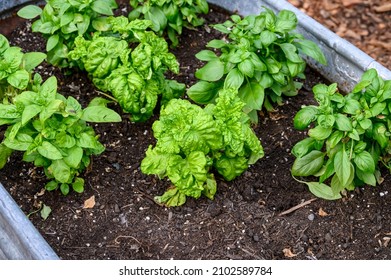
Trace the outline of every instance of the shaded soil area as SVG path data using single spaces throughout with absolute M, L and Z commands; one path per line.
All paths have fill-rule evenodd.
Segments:
M 391 195 L 389 191 L 391 176 L 384 170 L 384 182 L 381 186 L 360 188 L 338 201 L 326 201 L 314 198 L 305 185 L 296 182 L 289 174 L 294 158 L 289 151 L 297 141 L 305 137 L 305 133 L 293 130 L 292 119 L 302 104 L 314 103 L 311 89 L 315 84 L 326 81 L 311 69 L 307 69 L 307 81 L 298 96 L 289 99 L 273 113 L 261 115 L 259 124 L 254 128 L 265 150 L 265 156 L 234 181 L 226 182 L 218 178 L 218 190 L 214 200 L 203 198 L 197 200 L 189 199 L 183 207 L 167 208 L 155 204 L 152 197 L 162 194 L 170 183 L 141 173 L 139 166 L 148 146 L 155 143 L 151 127 L 158 114 L 147 123 L 131 123 L 125 114 L 122 123 L 93 125 L 107 150 L 100 156 L 94 158 L 90 170 L 83 175 L 86 181 L 86 191 L 82 194 L 72 193 L 64 197 L 58 192 L 43 192 L 42 188 L 46 181 L 42 170 L 21 161 L 21 154 L 15 153 L 4 169 L 0 170 L 0 180 L 44 237 L 62 259 L 275 259 L 391 259 L 390 243 L 391 237 Z M 196 30 L 185 30 L 178 48 L 173 50 L 181 64 L 181 73 L 177 79 L 189 85 L 195 82 L 194 72 L 201 64 L 193 56 L 205 47 L 206 42 L 221 35 L 205 26 Z M 77 97 L 84 106 L 98 94 L 84 73 L 75 71 L 70 74 L 45 64 L 39 70 L 45 78 L 55 74 L 61 82 L 59 92 Z M 8 36 L 13 45 L 20 45 L 25 51 L 44 50 L 45 43 L 38 35 L 30 33 L 29 24 L 22 23 Z M 206 18 L 208 23 L 224 21 L 229 15 L 212 6 L 212 10 Z M 41 203 L 52 207 L 52 212 L 46 221 L 42 219 L 37 211 Z M 93 196 L 96 202 L 93 208 L 83 208 L 85 201 Z M 283 212 L 303 203 L 307 204 L 287 214 Z

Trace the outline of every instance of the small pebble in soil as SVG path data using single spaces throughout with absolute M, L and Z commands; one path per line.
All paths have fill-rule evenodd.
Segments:
M 253 239 L 255 242 L 259 242 L 259 240 L 260 240 L 258 235 L 256 233 L 253 237 Z
M 308 215 L 308 219 L 311 221 L 313 221 L 315 219 L 315 215 L 312 213 Z
M 119 216 L 120 220 L 120 223 L 123 224 L 127 224 L 127 220 L 125 214 L 121 213 Z
M 116 170 L 120 170 L 120 164 L 116 163 L 113 163 L 112 165 Z

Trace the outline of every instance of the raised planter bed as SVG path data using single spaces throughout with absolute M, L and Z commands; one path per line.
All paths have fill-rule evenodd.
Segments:
M 367 55 L 302 13 L 291 5 L 284 1 L 263 1 L 262 4 L 276 11 L 283 9 L 288 9 L 294 11 L 298 17 L 300 25 L 298 31 L 319 44 L 324 51 L 329 62 L 328 66 L 320 66 L 310 60 L 308 61 L 310 65 L 324 75 L 328 80 L 338 82 L 342 89 L 348 91 L 354 83 L 358 81 L 362 73 L 369 68 L 376 68 L 382 77 L 386 79 L 391 79 L 391 72 L 379 64 Z M 0 221 L 1 225 L 0 234 L 0 258 L 15 259 L 56 259 L 57 256 L 15 203 L 0 184 Z M 259 1 L 221 0 L 211 0 L 209 2 L 243 15 L 254 14 L 260 11 Z M 212 217 L 218 217 L 224 209 L 212 202 L 209 206 L 207 200 L 199 205 Z M 191 215 L 194 211 L 198 213 L 197 203 L 182 210 L 167 211 L 169 222 L 175 214 L 181 216 Z M 119 213 L 118 220 L 122 223 L 127 224 L 126 215 L 131 213 L 125 213 L 127 203 L 115 201 L 114 206 L 115 212 Z M 140 204 L 139 212 L 131 215 L 141 215 L 140 223 L 145 222 L 143 218 L 150 217 L 142 211 L 149 208 L 149 203 Z M 116 246 L 126 239 L 135 241 L 131 234 L 119 236 L 115 239 L 112 246 Z M 170 242 L 161 241 L 163 246 L 157 249 L 164 258 L 164 252 L 170 248 Z M 256 229 L 244 229 L 254 242 L 259 242 L 259 236 L 252 231 Z M 133 245 L 129 243 L 135 252 L 142 251 L 144 246 L 134 237 L 136 241 Z M 148 193 L 144 193 L 143 187 L 139 186 L 139 197 L 145 198 L 152 196 Z M 69 198 L 75 205 L 83 200 L 75 197 Z M 248 257 L 257 258 L 258 254 L 249 252 Z M 105 190 L 96 189 L 87 194 L 98 193 Z M 148 257 L 149 252 L 143 255 L 136 255 L 137 258 Z M 96 258 L 114 257 L 103 255 L 95 255 Z M 195 257 L 191 253 L 193 248 L 189 248 L 189 256 Z M 132 180 L 128 178 L 126 184 L 132 184 Z M 88 250 L 91 244 L 89 242 L 84 249 Z M 145 130 L 152 123 L 142 126 Z M 105 241 L 97 242 L 98 247 Z M 198 257 L 208 258 L 206 254 Z M 235 255 L 227 254 L 230 259 Z M 283 210 L 277 207 L 273 211 Z M 83 250 L 83 248 L 75 248 L 75 250 Z M 130 169 L 129 173 L 135 171 L 134 169 Z M 262 219 L 260 216 L 253 219 Z M 72 254 L 67 254 L 69 259 Z M 53 194 L 54 198 L 59 194 Z M 227 208 L 231 202 L 227 202 Z M 250 188 L 250 192 L 255 191 Z M 85 213 L 84 217 L 89 216 Z M 68 198 L 60 198 L 63 200 Z

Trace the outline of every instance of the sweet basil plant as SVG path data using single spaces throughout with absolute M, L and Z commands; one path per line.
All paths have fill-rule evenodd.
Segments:
M 266 8 L 258 15 L 250 15 L 243 18 L 234 14 L 231 19 L 222 24 L 217 24 L 213 27 L 225 35 L 225 39 L 210 41 L 206 46 L 212 50 L 203 50 L 195 56 L 199 59 L 207 63 L 194 74 L 200 81 L 191 87 L 187 92 L 190 98 L 199 104 L 207 104 L 213 102 L 222 88 L 238 88 L 238 95 L 245 104 L 244 110 L 251 118 L 254 123 L 258 120 L 257 111 L 264 109 L 273 110 L 274 103 L 281 104 L 284 96 L 295 96 L 302 85 L 296 78 L 304 78 L 305 62 L 301 55 L 306 55 L 311 57 L 322 64 L 326 64 L 326 60 L 322 52 L 315 43 L 294 32 L 298 22 L 296 15 L 292 11 L 282 10 L 277 15 L 271 10 Z
M 0 34 L 0 103 L 7 103 L 19 93 L 27 88 L 32 79 L 31 74 L 33 69 L 46 59 L 45 53 L 35 52 L 23 53 L 20 47 L 10 46 L 9 42 L 6 37 Z
M 308 137 L 297 143 L 292 150 L 292 154 L 296 157 L 291 172 L 294 177 L 309 177 L 312 182 L 303 181 L 316 196 L 327 199 L 337 199 L 346 192 L 364 184 L 375 186 L 383 181 L 380 170 L 383 165 L 391 170 L 390 160 L 391 152 L 391 81 L 384 81 L 373 68 L 364 73 L 360 81 L 348 95 L 339 94 L 336 84 L 326 85 L 322 84 L 316 85 L 313 89 L 314 95 L 318 105 L 304 106 L 296 115 L 294 119 L 294 128 L 305 131 L 309 126 Z
M 113 15 L 113 9 L 118 7 L 116 0 L 46 0 L 46 4 L 43 9 L 36 5 L 29 5 L 24 7 L 17 12 L 19 16 L 26 19 L 32 19 L 39 17 L 32 25 L 32 31 L 41 33 L 47 40 L 46 49 L 48 57 L 48 62 L 54 65 L 64 67 L 69 66 L 69 62 L 67 58 L 69 51 L 73 49 L 75 37 L 84 36 L 89 38 L 94 31 L 99 31 L 106 28 L 106 17 Z
M 64 195 L 68 194 L 72 189 L 77 192 L 84 192 L 84 180 L 81 176 L 82 171 L 89 165 L 91 156 L 101 154 L 105 148 L 100 142 L 92 127 L 87 125 L 87 122 L 118 122 L 122 119 L 116 112 L 108 108 L 106 100 L 99 98 L 92 100 L 88 107 L 83 109 L 77 100 L 71 96 L 67 98 L 57 92 L 57 81 L 55 77 L 51 77 L 42 83 L 41 75 L 36 74 L 29 90 L 22 92 L 16 96 L 7 104 L 0 104 L 0 125 L 7 125 L 4 138 L 0 144 L 0 168 L 3 168 L 11 154 L 15 151 L 23 152 L 23 160 L 27 162 L 33 162 L 36 167 L 43 167 L 46 175 L 50 180 L 46 185 L 47 190 L 60 189 Z
M 169 38 L 174 46 L 178 45 L 178 40 L 177 36 L 182 34 L 183 27 L 188 28 L 196 27 L 202 25 L 205 21 L 198 15 L 203 14 L 207 14 L 210 9 L 206 0 L 131 0 L 130 3 L 133 9 L 129 14 L 129 20 L 144 18 L 151 21 L 152 23 L 151 29 L 161 35 L 166 31 Z
M 187 197 L 198 198 L 203 195 L 213 200 L 217 187 L 214 171 L 229 182 L 241 174 L 251 165 L 264 155 L 261 143 L 250 127 L 250 120 L 242 111 L 244 104 L 238 97 L 235 89 L 221 90 L 215 104 L 209 104 L 204 109 L 183 99 L 173 99 L 161 110 L 160 119 L 153 124 L 154 137 L 158 140 L 155 147 L 150 146 L 141 164 L 142 173 L 158 175 L 160 179 L 168 177 L 173 185 L 164 194 L 155 198 L 157 202 L 169 206 L 178 206 L 184 204 Z
M 164 104 L 171 99 L 181 96 L 185 90 L 185 85 L 165 78 L 165 73 L 169 70 L 174 73 L 179 73 L 179 64 L 173 54 L 169 52 L 167 42 L 152 31 L 145 30 L 152 24 L 146 20 L 138 20 L 130 21 L 124 16 L 109 18 L 110 32 L 97 33 L 89 40 L 79 36 L 75 41 L 75 47 L 69 54 L 69 58 L 82 69 L 86 70 L 97 88 L 105 92 L 110 92 L 125 112 L 130 113 L 132 121 L 145 121 L 151 117 L 160 97 L 160 103 Z

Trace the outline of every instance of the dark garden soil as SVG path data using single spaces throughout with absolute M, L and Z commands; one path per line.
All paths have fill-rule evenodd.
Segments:
M 157 177 L 142 175 L 139 166 L 148 146 L 155 142 L 150 126 L 158 116 L 145 123 L 132 123 L 125 114 L 122 123 L 94 125 L 106 150 L 101 156 L 94 158 L 91 166 L 83 176 L 87 182 L 84 194 L 72 193 L 64 197 L 58 192 L 43 192 L 42 188 L 46 181 L 42 170 L 21 161 L 21 154 L 15 153 L 6 167 L 0 171 L 0 181 L 8 190 L 26 214 L 33 213 L 28 217 L 62 259 L 326 259 L 391 259 L 391 189 L 391 177 L 387 170 L 383 170 L 384 181 L 381 186 L 360 188 L 338 201 L 326 201 L 314 198 L 305 185 L 296 182 L 289 173 L 294 159 L 290 152 L 293 145 L 306 135 L 293 129 L 292 120 L 301 105 L 314 102 L 311 92 L 312 85 L 325 81 L 314 71 L 308 68 L 306 84 L 297 97 L 289 99 L 273 113 L 261 115 L 259 124 L 254 128 L 264 147 L 265 156 L 234 181 L 228 182 L 218 179 L 218 190 L 214 200 L 203 198 L 197 200 L 189 199 L 183 207 L 167 208 L 155 204 L 152 197 L 162 194 L 170 183 L 166 180 L 160 181 Z M 173 50 L 181 64 L 181 73 L 177 79 L 189 85 L 195 83 L 194 72 L 201 65 L 193 55 L 203 49 L 206 43 L 220 34 L 205 26 L 196 31 L 185 30 L 178 48 Z M 38 70 L 45 77 L 55 74 L 61 85 L 59 91 L 65 95 L 74 95 L 85 105 L 98 94 L 84 73 L 75 71 L 68 75 L 53 67 L 45 65 Z M 29 31 L 29 26 L 23 23 L 7 35 L 13 44 L 21 46 L 25 51 L 44 50 L 44 40 Z M 207 18 L 208 23 L 221 22 L 227 18 L 226 14 L 213 7 Z M 53 210 L 47 220 L 42 219 L 37 211 L 42 202 Z M 94 196 L 96 204 L 92 208 L 83 208 L 84 202 Z M 287 214 L 283 212 L 303 203 L 307 204 Z

